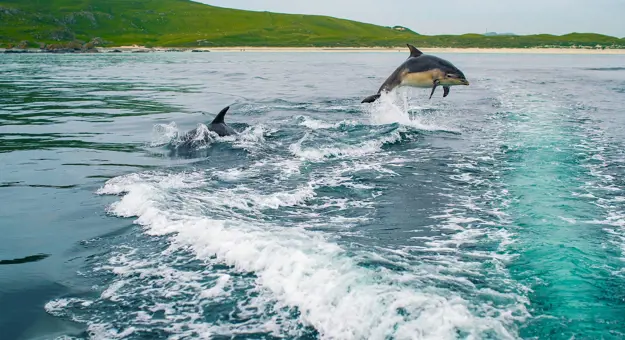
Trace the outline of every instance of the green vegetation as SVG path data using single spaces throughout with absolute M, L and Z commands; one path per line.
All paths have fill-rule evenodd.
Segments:
M 404 46 L 407 41 L 421 47 L 524 47 L 569 46 L 625 48 L 625 40 L 597 34 L 585 34 L 575 33 L 562 36 L 544 35 L 516 36 L 487 36 L 479 34 L 424 36 L 407 29 L 403 30 L 369 24 L 323 16 L 283 14 L 237 10 L 211 6 L 186 0 L 0 0 L 0 47 L 41 47 L 52 44 L 60 48 L 79 48 L 88 49 L 96 37 L 97 46 L 110 46 L 133 45 L 169 47 L 263 46 L 280 47 L 387 47 Z
M 450 35 L 426 36 L 419 36 L 414 38 L 413 42 L 417 45 L 424 47 L 452 47 L 465 48 L 469 47 L 492 48 L 520 48 L 543 47 L 578 47 L 625 48 L 625 40 L 600 34 L 588 33 L 572 33 L 560 36 L 545 34 L 520 36 L 518 35 L 501 35 L 489 36 L 478 34 Z
M 132 45 L 185 47 L 200 46 L 367 46 L 378 45 L 382 46 L 401 45 L 413 38 L 415 34 L 395 31 L 385 27 L 322 16 L 276 14 L 267 12 L 257 12 L 229 9 L 205 5 L 187 0 L 0 0 L 0 42 L 18 44 L 22 41 L 28 41 L 31 46 L 37 46 L 35 42 L 51 43 L 75 40 L 88 41 L 95 37 L 100 37 L 110 45 Z

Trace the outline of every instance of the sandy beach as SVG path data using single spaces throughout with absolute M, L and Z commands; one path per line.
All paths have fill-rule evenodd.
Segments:
M 128 53 L 135 52 L 207 52 L 249 52 L 280 53 L 296 53 L 300 52 L 315 53 L 351 53 L 355 52 L 384 53 L 407 53 L 407 47 L 395 47 L 391 48 L 383 47 L 347 47 L 343 48 L 327 47 L 198 47 L 194 48 L 184 47 L 159 47 L 149 48 L 142 46 L 121 46 L 117 47 L 99 47 L 98 51 L 108 53 L 115 51 Z M 499 54 L 596 54 L 625 55 L 625 49 L 596 49 L 574 48 L 419 48 L 426 53 L 454 53 Z M 39 49 L 28 49 L 20 51 L 35 53 L 45 52 Z M 0 54 L 7 50 L 0 48 Z
M 229 47 L 211 47 L 183 48 L 154 48 L 150 49 L 140 46 L 121 46 L 107 49 L 132 50 L 149 50 L 157 52 L 171 50 L 189 50 L 219 52 L 320 52 L 369 52 L 406 53 L 408 47 L 400 46 L 391 48 L 385 47 L 343 47 L 339 48 L 331 47 Z M 574 48 L 419 48 L 426 53 L 484 53 L 515 54 L 519 53 L 526 54 L 625 54 L 625 49 L 596 49 Z
M 539 54 L 625 54 L 625 49 L 614 49 L 610 50 L 592 49 L 576 49 L 554 48 L 530 48 L 526 49 L 504 48 L 495 48 L 491 49 L 485 48 L 420 48 L 420 50 L 426 53 L 516 53 Z M 407 48 L 403 47 L 387 48 L 282 48 L 260 47 L 245 47 L 237 48 L 222 47 L 218 48 L 210 48 L 210 52 L 371 52 L 406 53 Z

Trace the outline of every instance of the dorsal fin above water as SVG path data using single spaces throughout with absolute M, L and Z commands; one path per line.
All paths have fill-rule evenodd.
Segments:
M 226 114 L 229 109 L 229 106 L 227 106 L 219 112 L 219 113 L 211 123 L 212 124 L 217 124 L 224 123 L 224 118 Z
M 407 44 L 408 47 L 410 51 L 410 55 L 409 58 L 413 57 L 417 57 L 423 54 L 423 53 L 414 46 L 410 44 Z

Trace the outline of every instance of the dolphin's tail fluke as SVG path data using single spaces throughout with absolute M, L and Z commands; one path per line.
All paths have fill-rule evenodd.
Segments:
M 228 106 L 223 109 L 222 109 L 211 123 L 212 124 L 217 124 L 224 123 L 224 118 L 226 114 L 229 109 L 229 106 Z
M 376 94 L 369 96 L 364 99 L 363 99 L 361 103 L 370 103 L 375 102 L 379 97 L 380 99 L 381 94 L 379 93 L 377 94 Z

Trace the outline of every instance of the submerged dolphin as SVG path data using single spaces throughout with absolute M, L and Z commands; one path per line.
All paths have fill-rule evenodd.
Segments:
M 431 55 L 424 54 L 411 44 L 407 44 L 410 51 L 410 55 L 386 80 L 379 89 L 377 94 L 372 95 L 364 99 L 361 103 L 372 103 L 380 97 L 382 92 L 389 92 L 397 87 L 404 86 L 423 88 L 432 88 L 430 100 L 437 86 L 443 86 L 444 92 L 442 97 L 446 97 L 450 91 L 450 86 L 461 85 L 470 85 L 462 71 L 461 71 L 450 62 L 441 58 Z
M 230 107 L 228 106 L 219 112 L 212 122 L 206 126 L 208 130 L 217 133 L 221 137 L 225 136 L 234 135 L 238 133 L 225 123 L 224 118 L 226 114 Z M 203 140 L 198 140 L 198 138 L 203 133 L 199 130 L 202 127 L 198 127 L 188 132 L 181 138 L 183 145 L 193 144 L 197 142 L 202 141 L 206 142 L 209 136 L 202 136 Z

